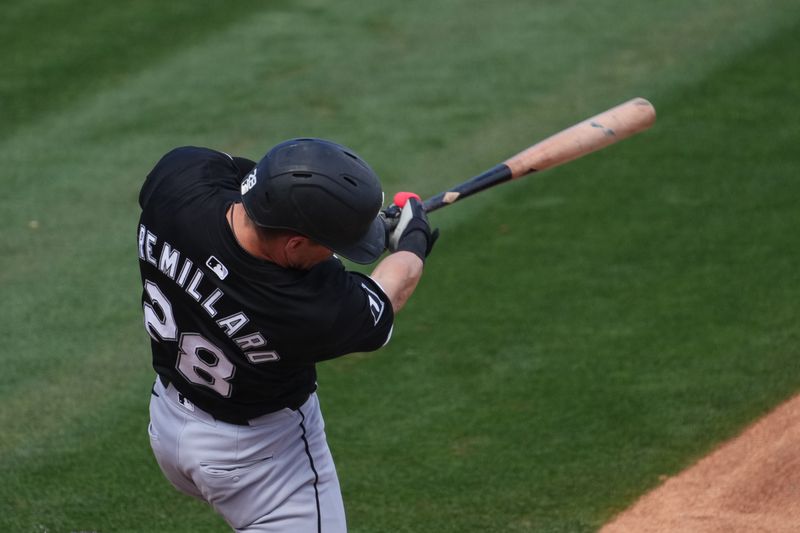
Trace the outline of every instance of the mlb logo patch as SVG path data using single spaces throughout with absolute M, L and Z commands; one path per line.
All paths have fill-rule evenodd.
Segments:
M 227 268 L 214 256 L 210 256 L 206 262 L 206 266 L 219 277 L 220 280 L 224 280 L 228 276 L 229 272 Z

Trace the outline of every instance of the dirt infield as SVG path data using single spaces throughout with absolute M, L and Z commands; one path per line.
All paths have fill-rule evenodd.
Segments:
M 800 532 L 800 394 L 785 403 L 690 468 L 674 477 L 668 479 L 602 528 L 599 533 L 648 533 L 681 532 L 701 533 L 764 532 Z

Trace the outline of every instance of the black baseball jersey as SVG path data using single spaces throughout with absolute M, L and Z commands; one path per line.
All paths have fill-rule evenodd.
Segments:
M 138 252 L 143 288 L 142 298 L 145 327 L 152 339 L 153 366 L 157 373 L 175 386 L 192 403 L 220 419 L 239 423 L 299 402 L 316 389 L 316 362 L 350 353 L 376 350 L 385 344 L 390 335 L 393 321 L 392 306 L 380 287 L 367 276 L 346 270 L 335 256 L 306 271 L 282 267 L 250 255 L 239 246 L 226 219 L 227 208 L 240 198 L 240 183 L 249 168 L 242 169 L 242 160 L 206 148 L 184 147 L 169 152 L 155 165 L 141 189 L 139 201 L 142 210 L 138 231 Z

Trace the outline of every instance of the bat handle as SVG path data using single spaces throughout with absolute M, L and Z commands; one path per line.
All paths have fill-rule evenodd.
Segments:
M 447 191 L 438 194 L 424 201 L 423 205 L 427 213 L 431 212 L 501 183 L 511 180 L 513 178 L 511 170 L 505 163 L 501 163 L 482 173 L 462 183 Z

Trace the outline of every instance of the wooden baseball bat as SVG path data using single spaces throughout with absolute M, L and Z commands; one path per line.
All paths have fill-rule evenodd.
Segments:
M 653 105 L 644 98 L 635 98 L 572 126 L 533 145 L 511 157 L 504 162 L 448 190 L 426 200 L 424 206 L 426 212 L 430 212 L 494 186 L 532 173 L 549 169 L 578 158 L 620 141 L 649 128 L 655 122 L 656 114 Z

